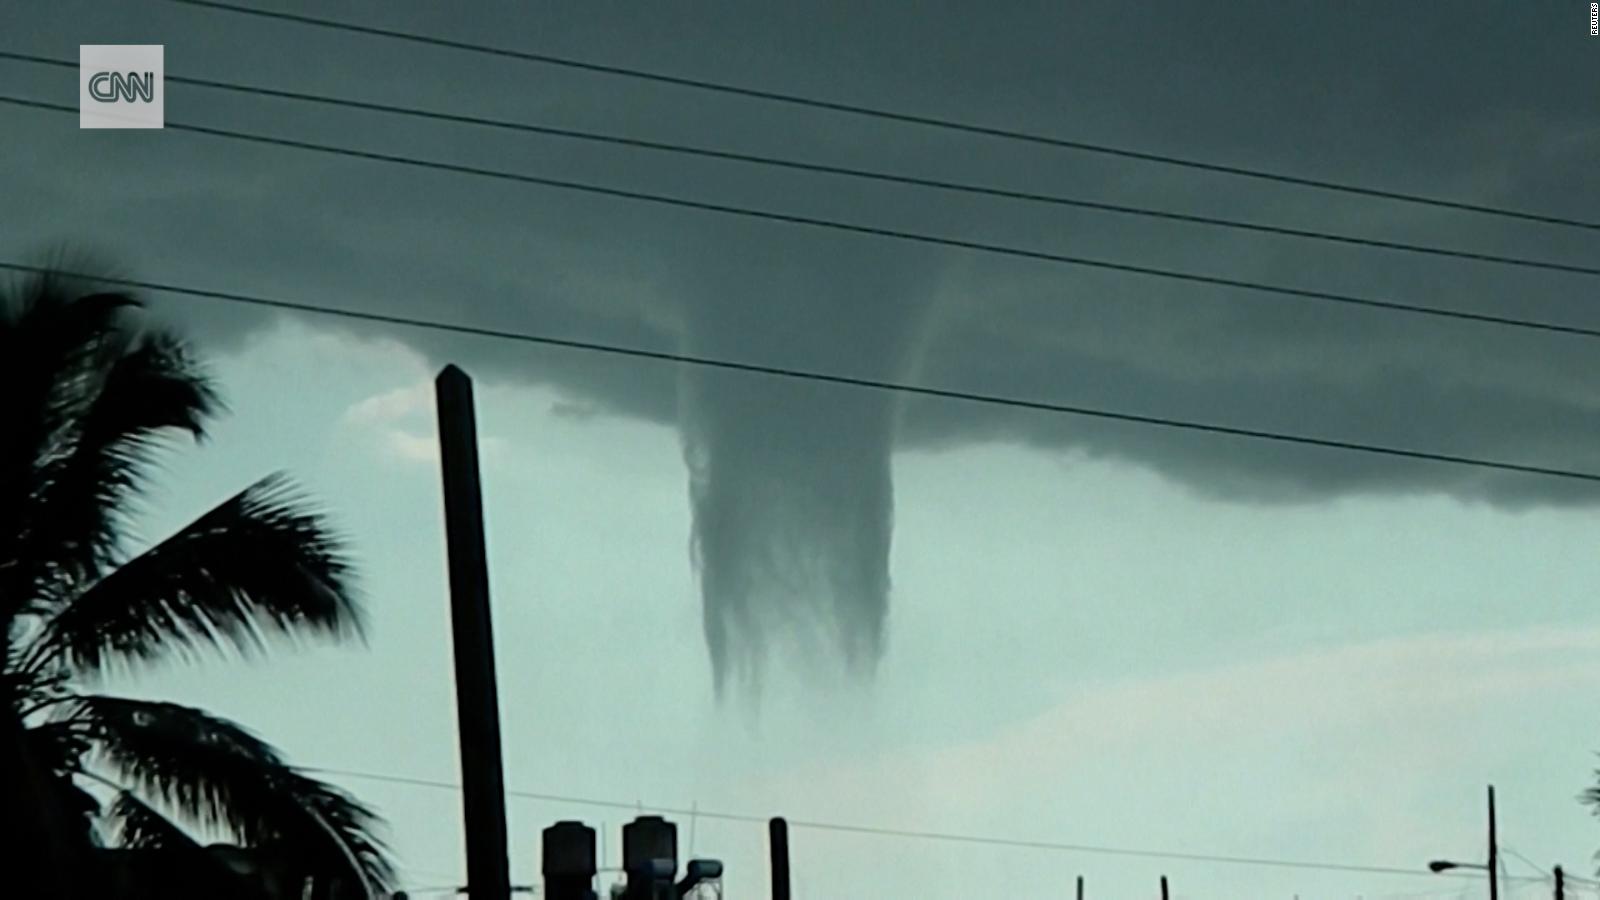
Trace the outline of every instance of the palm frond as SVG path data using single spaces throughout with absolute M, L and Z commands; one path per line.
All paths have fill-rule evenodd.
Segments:
M 110 660 L 138 661 L 173 653 L 190 655 L 204 647 L 253 652 L 274 637 L 361 635 L 363 622 L 340 543 L 315 513 L 305 509 L 286 480 L 274 474 L 228 500 L 176 534 L 114 570 L 65 605 L 48 623 L 42 638 L 49 654 L 80 672 L 99 670 Z
M 372 894 L 395 880 L 374 812 L 348 795 L 289 766 L 275 749 L 231 722 L 176 704 L 73 694 L 68 685 L 111 665 L 214 650 L 252 653 L 275 639 L 360 635 L 363 622 L 341 542 L 281 475 L 269 475 L 170 537 L 118 566 L 127 502 L 139 488 L 146 464 L 167 433 L 187 432 L 197 439 L 219 404 L 210 383 L 176 336 L 142 329 L 126 312 L 139 301 L 84 277 L 56 272 L 31 278 L 16 291 L 0 287 L 0 577 L 0 636 L 6 645 L 0 671 L 0 717 L 7 719 L 0 777 L 31 786 L 26 812 L 50 826 L 56 843 L 95 841 L 94 816 L 110 816 L 127 848 L 192 855 L 198 871 L 221 866 L 175 820 L 221 830 L 316 879 L 361 883 Z M 99 764 L 122 775 L 109 811 L 78 783 Z
M 308 874 L 345 878 L 367 885 L 371 891 L 387 889 L 394 881 L 393 866 L 375 832 L 378 820 L 374 813 L 339 790 L 308 777 L 288 766 L 277 751 L 235 724 L 193 708 L 172 704 L 99 696 L 80 697 L 73 716 L 86 725 L 97 746 L 100 760 L 119 772 L 133 788 L 201 827 L 226 829 L 246 846 L 283 848 L 304 862 Z
M 1600 818 L 1600 769 L 1595 770 L 1596 784 L 1583 790 L 1578 799 L 1581 803 L 1592 807 L 1591 813 Z
M 132 792 L 124 789 L 117 792 L 116 799 L 105 809 L 104 818 L 114 825 L 119 849 L 138 851 L 147 868 L 159 870 L 159 877 L 171 895 L 186 897 L 227 897 L 236 900 L 266 900 L 270 896 L 281 896 L 256 878 L 243 877 L 212 849 L 204 846 L 180 827 Z
M 0 374 L 7 379 L 6 412 L 15 416 L 11 439 L 4 446 L 24 454 L 15 459 L 26 464 L 37 461 L 51 436 L 84 408 L 84 377 L 102 351 L 103 341 L 124 331 L 123 312 L 140 304 L 128 292 L 96 291 L 77 280 L 47 273 L 30 278 L 18 292 L 0 296 Z
M 114 824 L 118 846 L 129 849 L 178 851 L 203 851 L 201 845 L 190 835 L 131 792 L 125 789 L 118 792 L 115 799 L 104 811 L 104 816 Z
M 21 738 L 32 772 L 30 777 L 62 827 L 83 845 L 98 845 L 100 841 L 94 825 L 100 811 L 100 801 L 76 782 L 74 776 L 81 771 L 82 760 L 90 745 L 87 737 L 64 721 L 54 721 L 23 730 Z
M 281 788 L 294 807 L 303 811 L 332 841 L 320 840 L 308 831 L 301 831 L 280 840 L 314 862 L 314 871 L 328 873 L 365 886 L 369 892 L 388 890 L 394 886 L 396 874 L 386 846 L 376 835 L 381 820 L 374 810 L 340 789 L 296 771 L 282 782 Z
M 98 574 L 111 560 L 121 534 L 119 515 L 128 497 L 136 490 L 146 462 L 166 431 L 181 430 L 202 438 L 204 421 L 217 409 L 216 394 L 180 341 L 170 334 L 158 333 L 108 341 L 97 368 L 98 385 L 51 455 L 39 463 L 31 493 L 28 529 L 19 540 L 18 557 L 30 571 L 19 572 L 17 580 L 30 585 L 37 602 L 60 598 L 63 592 Z
M 232 723 L 193 708 L 170 703 L 89 694 L 76 699 L 69 715 L 94 744 L 94 759 L 119 772 L 127 785 L 139 790 L 198 825 L 232 830 L 245 842 L 259 842 L 258 817 L 233 794 L 286 769 L 286 764 L 274 748 Z
M 72 722 L 63 718 L 59 718 L 24 729 L 23 737 L 31 757 L 39 767 L 46 771 L 65 776 L 69 776 L 82 770 L 82 759 L 90 748 L 90 741 Z
M 43 464 L 58 453 L 74 422 L 88 406 L 98 379 L 91 377 L 105 342 L 121 331 L 123 311 L 137 303 L 129 294 L 93 291 L 63 276 L 44 275 L 30 278 L 18 292 L 0 297 L 0 419 L 7 425 L 0 433 L 0 604 L 0 624 L 6 624 L 27 598 L 16 581 L 22 574 L 15 563 L 23 558 L 18 540 L 33 529 L 33 505 Z

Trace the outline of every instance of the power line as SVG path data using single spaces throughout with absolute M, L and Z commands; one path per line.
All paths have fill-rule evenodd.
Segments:
M 1502 843 L 1498 846 L 1501 851 L 1514 857 L 1530 868 L 1540 873 L 1538 878 L 1528 878 L 1527 880 L 1534 881 L 1553 882 L 1553 875 L 1543 867 L 1515 849 Z M 1564 877 L 1567 882 L 1581 884 L 1588 886 L 1600 886 L 1600 882 L 1590 879 L 1564 872 Z
M 1542 866 L 1527 857 L 1513 848 L 1500 844 L 1498 849 L 1509 854 L 1531 868 L 1541 873 L 1540 880 L 1547 882 L 1553 882 L 1553 875 Z M 1579 876 L 1568 872 L 1563 872 L 1566 882 L 1582 884 L 1588 886 L 1600 886 L 1600 881 Z
M 1423 869 L 1258 857 L 1249 857 L 1105 846 L 849 824 L 822 821 L 785 818 L 790 827 L 821 831 L 994 846 L 1246 866 L 1352 872 L 1371 874 L 1435 877 L 1439 875 Z M 307 771 L 329 775 L 454 791 L 461 788 L 452 782 L 331 768 L 312 768 Z M 508 789 L 507 796 L 546 802 L 631 810 L 640 809 L 639 803 Z M 769 816 L 709 811 L 700 808 L 680 809 L 651 805 L 649 810 L 675 816 L 697 815 L 704 818 L 754 824 L 767 824 Z M 1473 878 L 1484 877 L 1466 870 L 1442 874 Z M 1515 876 L 1511 880 L 1537 880 Z
M 1074 208 L 1347 245 L 1581 275 L 1600 276 L 1599 267 L 1395 241 L 1083 199 L 1061 195 L 930 178 L 728 150 L 446 112 L 167 73 L 164 81 L 223 91 L 510 131 L 829 175 Z M 76 69 L 77 61 L 0 50 L 0 59 Z
M 1553 878 L 1544 868 L 1516 850 L 1502 843 L 1498 846 L 1501 851 L 1512 856 L 1531 868 L 1540 873 L 1541 880 L 1552 882 Z
M 1554 468 L 1402 448 L 1223 425 L 921 385 L 631 347 L 379 313 L 364 312 L 237 293 L 186 287 L 164 283 L 102 276 L 0 260 L 0 269 L 37 274 L 51 272 L 101 283 L 257 306 L 528 343 L 532 344 L 854 387 L 1182 430 L 1471 467 L 1600 483 L 1600 473 Z
M 420 168 L 462 174 L 715 213 L 1006 256 L 1291 297 L 1321 302 L 1593 338 L 1600 337 L 1600 329 L 1566 324 L 1447 309 L 1320 290 L 1300 288 L 1010 246 L 712 202 L 476 166 L 430 160 L 166 120 L 166 129 Z M 76 115 L 76 107 L 0 94 L 0 103 Z
M 1577 883 L 1589 887 L 1600 887 L 1600 881 L 1590 878 L 1577 875 L 1569 871 L 1564 871 L 1563 875 L 1566 882 L 1570 884 Z
M 170 0 L 188 6 L 213 9 L 312 26 L 566 68 L 644 80 L 750 98 L 1059 148 L 1356 195 L 1591 230 L 1600 230 L 1598 222 L 1369 187 L 1119 147 L 882 108 L 682 76 L 543 53 L 507 49 L 403 31 L 279 11 L 252 8 L 215 0 Z

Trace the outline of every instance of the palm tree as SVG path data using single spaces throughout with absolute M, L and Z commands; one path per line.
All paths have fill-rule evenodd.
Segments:
M 193 660 L 210 652 L 253 654 L 279 639 L 359 637 L 363 620 L 340 543 L 281 474 L 259 480 L 155 545 L 130 553 L 126 539 L 128 502 L 137 494 L 153 455 L 169 436 L 186 432 L 198 441 L 221 404 L 184 343 L 167 331 L 140 327 L 135 297 L 69 276 L 46 272 L 0 294 L 0 635 L 4 640 L 0 709 L 10 732 L 20 726 L 24 757 L 50 782 L 44 788 L 56 819 L 66 810 L 75 841 L 184 852 L 201 846 L 189 829 L 283 852 L 313 877 L 358 885 L 368 897 L 390 889 L 394 873 L 370 808 L 289 764 L 279 752 L 237 724 L 194 707 L 89 692 L 97 677 L 161 659 Z

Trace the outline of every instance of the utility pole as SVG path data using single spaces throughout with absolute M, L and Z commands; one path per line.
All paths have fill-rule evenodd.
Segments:
M 1167 877 L 1163 875 L 1160 880 L 1161 892 L 1161 896 L 1162 900 L 1170 900 L 1168 882 Z
M 1498 851 L 1497 846 L 1496 823 L 1495 794 L 1493 785 L 1489 785 L 1487 790 L 1488 798 L 1488 849 L 1487 872 L 1489 880 L 1489 888 L 1490 900 L 1498 900 L 1499 893 Z
M 1564 872 L 1561 866 L 1557 865 L 1553 869 L 1554 881 L 1554 894 L 1555 900 L 1564 900 L 1565 895 L 1564 884 Z
M 471 379 L 459 368 L 449 364 L 435 379 L 447 543 L 467 867 L 467 894 L 471 900 L 509 900 L 510 893 L 503 769 L 478 451 Z
M 1076 900 L 1084 900 L 1084 880 L 1082 876 L 1077 876 L 1076 881 Z
M 790 883 L 790 864 L 787 825 L 786 820 L 781 817 L 775 817 L 769 820 L 769 836 L 771 863 L 771 900 L 791 900 Z
M 1446 860 L 1434 860 L 1428 863 L 1428 871 L 1435 873 L 1440 873 L 1456 869 L 1482 869 L 1487 876 L 1490 900 L 1498 900 L 1500 875 L 1494 786 L 1489 784 L 1487 791 L 1488 801 L 1488 851 L 1486 863 L 1469 863 Z

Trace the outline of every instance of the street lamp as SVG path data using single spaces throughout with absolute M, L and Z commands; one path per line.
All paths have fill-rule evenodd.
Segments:
M 1434 873 L 1441 873 L 1449 870 L 1458 869 L 1469 869 L 1486 870 L 1487 866 L 1483 864 L 1471 863 L 1465 863 L 1441 860 L 1435 860 L 1428 863 L 1428 869 Z
M 1488 788 L 1488 854 L 1486 863 L 1467 863 L 1445 860 L 1435 860 L 1428 863 L 1429 872 L 1440 873 L 1455 869 L 1473 869 L 1485 871 L 1488 877 L 1490 900 L 1498 900 L 1499 895 L 1497 874 L 1498 854 L 1496 835 L 1496 818 L 1494 789 L 1491 784 Z

